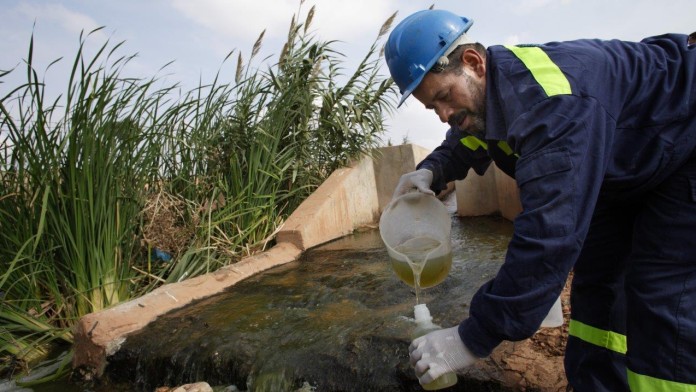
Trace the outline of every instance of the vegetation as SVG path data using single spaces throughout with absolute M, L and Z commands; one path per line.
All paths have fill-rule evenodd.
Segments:
M 85 58 L 84 35 L 73 64 L 67 91 L 55 101 L 46 101 L 45 85 L 33 66 L 33 36 L 26 61 L 26 82 L 0 98 L 0 265 L 0 376 L 11 377 L 27 374 L 37 362 L 46 359 L 55 347 L 72 343 L 71 328 L 79 317 L 143 294 L 164 283 L 178 281 L 211 271 L 269 247 L 286 216 L 333 171 L 377 146 L 384 128 L 383 115 L 395 105 L 392 81 L 379 75 L 378 43 L 394 18 L 388 20 L 357 69 L 347 76 L 341 67 L 342 55 L 332 49 L 334 42 L 318 42 L 309 30 L 314 12 L 312 7 L 301 24 L 293 15 L 286 43 L 276 63 L 261 70 L 251 64 L 263 42 L 261 33 L 246 64 L 238 51 L 236 80 L 231 83 L 213 82 L 182 95 L 177 85 L 162 87 L 159 79 L 136 79 L 122 76 L 132 56 L 118 56 L 122 44 L 104 43 L 93 57 Z M 64 355 L 54 375 L 65 369 L 71 355 Z M 9 73 L 1 71 L 0 82 Z

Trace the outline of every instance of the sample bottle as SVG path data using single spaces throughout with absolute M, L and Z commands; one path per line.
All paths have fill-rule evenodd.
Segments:
M 417 304 L 414 308 L 415 321 L 416 325 L 412 335 L 413 339 L 424 335 L 432 331 L 441 329 L 441 327 L 433 323 L 431 315 L 426 305 L 427 304 Z M 449 387 L 455 385 L 457 382 L 457 376 L 453 371 L 442 375 L 430 383 L 422 386 L 424 390 L 437 390 Z

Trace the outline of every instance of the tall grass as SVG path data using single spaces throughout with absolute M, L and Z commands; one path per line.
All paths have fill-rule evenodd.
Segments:
M 372 150 L 380 141 L 384 113 L 394 107 L 394 92 L 391 80 L 380 76 L 378 44 L 393 18 L 389 19 L 357 68 L 348 75 L 342 67 L 343 56 L 334 50 L 335 42 L 319 42 L 311 32 L 312 7 L 302 23 L 298 22 L 301 9 L 292 18 L 287 40 L 275 64 L 256 60 L 264 36 L 260 35 L 246 63 L 240 51 L 233 51 L 226 60 L 237 58 L 235 82 L 214 81 L 180 96 L 178 85 L 158 87 L 160 80 L 124 77 L 123 73 L 132 56 L 119 56 L 122 44 L 105 43 L 88 59 L 85 54 L 85 37 L 80 34 L 80 45 L 74 60 L 65 94 L 47 103 L 45 85 L 35 69 L 32 36 L 26 60 L 26 82 L 0 98 L 0 166 L 0 376 L 25 375 L 59 343 L 72 343 L 71 328 L 79 317 L 142 294 L 165 282 L 174 282 L 211 271 L 271 246 L 275 234 L 291 211 L 335 169 Z M 173 257 L 169 263 L 151 256 L 154 249 L 166 251 Z M 0 71 L 0 82 L 8 74 Z

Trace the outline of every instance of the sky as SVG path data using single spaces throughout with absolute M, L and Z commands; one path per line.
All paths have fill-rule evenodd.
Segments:
M 381 26 L 396 11 L 396 23 L 416 11 L 430 7 L 448 10 L 474 20 L 469 36 L 487 46 L 501 44 L 537 43 L 585 38 L 639 40 L 645 37 L 666 33 L 690 33 L 696 31 L 696 0 L 481 0 L 477 1 L 457 0 L 305 0 L 301 6 L 298 0 L 0 0 L 0 71 L 15 70 L 0 80 L 0 98 L 25 80 L 24 66 L 32 33 L 34 38 L 34 61 L 38 73 L 46 78 L 48 94 L 64 92 L 71 66 L 76 54 L 81 33 L 104 27 L 86 39 L 87 52 L 96 50 L 107 40 L 112 43 L 124 42 L 119 50 L 122 55 L 137 55 L 122 72 L 122 76 L 150 78 L 156 75 L 173 83 L 179 83 L 187 90 L 212 80 L 218 73 L 222 81 L 233 83 L 238 50 L 248 56 L 259 34 L 266 30 L 258 58 L 277 57 L 286 39 L 291 17 L 299 12 L 302 21 L 311 6 L 316 5 L 312 28 L 319 40 L 336 40 L 333 49 L 346 55 L 344 66 L 349 74 L 375 40 Z M 435 148 L 443 139 L 447 126 L 441 123 L 432 111 L 428 111 L 413 97 L 387 118 L 387 133 L 382 137 L 396 145 L 406 141 L 428 148 Z M 234 49 L 233 60 L 222 61 Z M 382 59 L 382 73 L 389 74 Z M 62 57 L 47 70 L 48 65 Z

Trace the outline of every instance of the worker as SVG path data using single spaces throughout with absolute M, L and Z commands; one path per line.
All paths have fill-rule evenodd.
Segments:
M 517 181 L 522 210 L 514 220 L 514 232 L 498 275 L 478 289 L 471 301 L 468 316 L 459 325 L 430 333 L 410 343 L 410 360 L 422 385 L 448 371 L 461 371 L 487 355 L 504 340 L 517 341 L 533 335 L 562 290 L 572 270 L 571 313 L 565 359 L 566 377 L 574 391 L 696 391 L 696 49 L 684 34 L 667 34 L 633 42 L 589 39 L 533 45 L 482 46 L 467 35 L 473 20 L 442 10 L 424 10 L 408 16 L 392 30 L 385 47 L 385 59 L 392 77 L 402 94 L 399 107 L 411 94 L 450 127 L 444 142 L 412 171 L 401 177 L 394 196 L 413 190 L 436 194 L 451 180 L 463 179 L 470 169 L 480 175 L 494 162 Z

